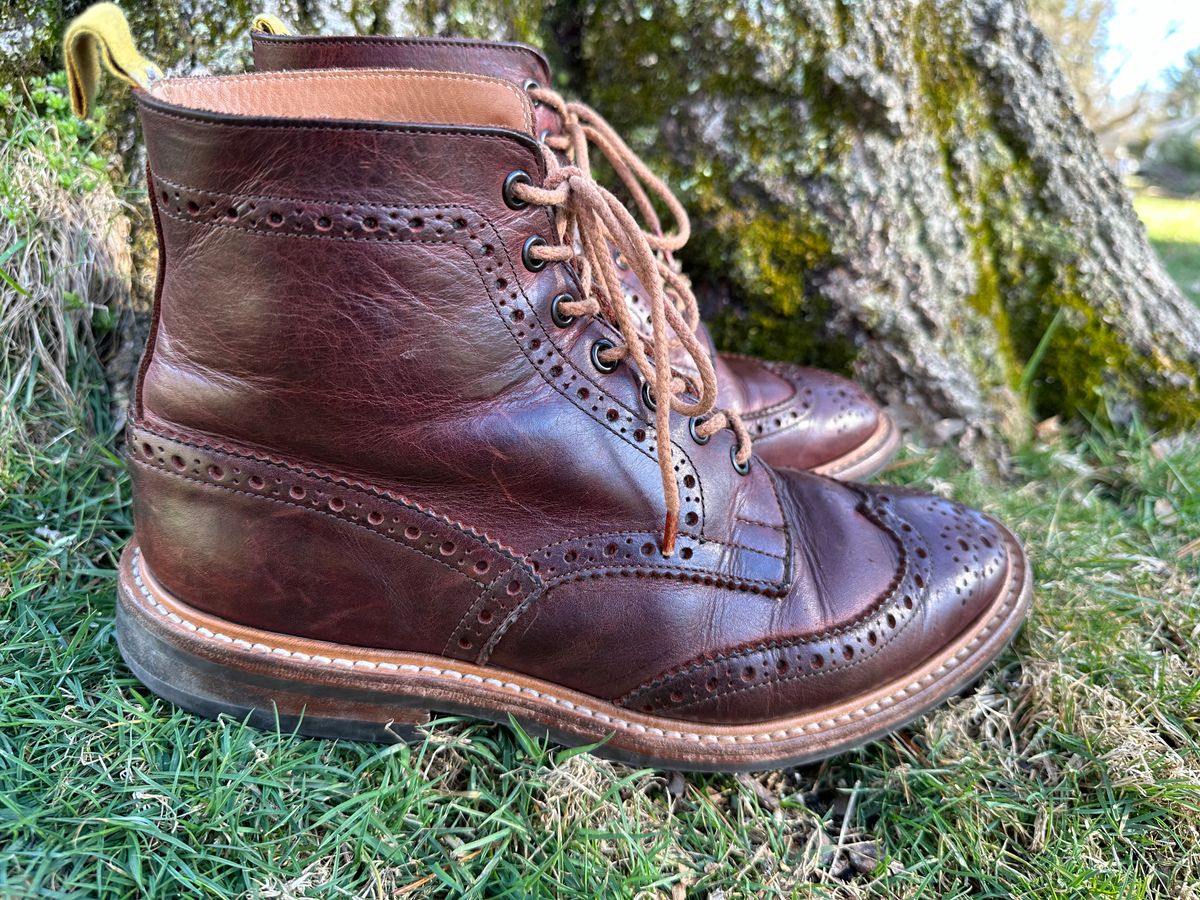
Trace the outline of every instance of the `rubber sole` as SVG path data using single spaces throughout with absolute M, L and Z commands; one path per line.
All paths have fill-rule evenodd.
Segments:
M 882 470 L 898 451 L 902 438 L 902 432 L 888 412 L 880 410 L 880 421 L 872 435 L 862 444 L 846 455 L 811 469 L 814 473 L 845 481 L 860 481 L 868 479 Z
M 153 692 L 181 707 L 211 719 L 225 713 L 267 730 L 295 731 L 305 736 L 386 742 L 424 739 L 420 726 L 434 713 L 465 714 L 506 725 L 512 716 L 531 734 L 546 735 L 569 747 L 601 742 L 596 754 L 636 765 L 688 771 L 753 771 L 808 763 L 840 753 L 896 730 L 973 683 L 1019 630 L 1032 595 L 1029 567 L 1016 539 L 1002 529 L 1010 546 L 1007 586 L 967 633 L 911 673 L 856 700 L 751 725 L 727 726 L 688 722 L 640 713 L 519 673 L 423 654 L 370 649 L 303 639 L 241 626 L 192 609 L 157 583 L 132 542 L 121 558 L 116 632 L 121 653 L 134 674 Z

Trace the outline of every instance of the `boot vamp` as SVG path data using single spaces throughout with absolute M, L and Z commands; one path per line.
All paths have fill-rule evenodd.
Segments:
M 624 578 L 570 582 L 555 586 L 510 630 L 491 661 L 618 702 L 631 709 L 691 721 L 732 724 L 758 722 L 820 708 L 872 691 L 914 670 L 974 623 L 1006 584 L 1006 546 L 996 526 L 982 514 L 938 497 L 846 485 L 800 472 L 780 472 L 775 477 L 792 538 L 790 588 L 782 598 L 699 583 Z
M 767 362 L 750 357 L 731 354 L 719 354 L 719 376 L 723 387 L 719 404 L 740 413 L 754 441 L 756 455 L 776 467 L 810 469 L 825 465 L 853 453 L 874 436 L 882 421 L 882 413 L 877 403 L 853 381 L 823 370 L 790 364 Z

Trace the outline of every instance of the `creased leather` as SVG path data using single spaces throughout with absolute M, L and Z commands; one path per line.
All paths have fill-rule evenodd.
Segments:
M 701 322 L 697 334 L 712 348 L 722 391 L 718 404 L 740 414 L 751 430 L 758 456 L 775 466 L 808 469 L 818 468 L 846 457 L 870 439 L 881 425 L 882 414 L 876 402 L 852 381 L 822 370 L 781 363 L 769 363 L 746 356 L 716 353 L 710 333 Z M 439 38 L 394 38 L 383 36 L 276 36 L 253 31 L 252 38 L 255 68 L 260 71 L 387 67 L 465 72 L 505 79 L 522 86 L 530 79 L 544 85 L 552 84 L 548 63 L 538 51 L 527 45 Z M 632 300 L 631 310 L 646 332 L 649 328 L 649 305 L 636 275 L 626 269 L 622 280 Z M 535 107 L 537 134 L 558 133 L 562 125 L 549 107 Z M 672 361 L 686 371 L 691 371 L 686 355 L 678 352 Z

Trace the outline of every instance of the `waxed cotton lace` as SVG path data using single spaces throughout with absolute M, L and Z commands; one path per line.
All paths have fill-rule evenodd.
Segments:
M 670 430 L 670 412 L 697 418 L 696 433 L 703 439 L 728 426 L 736 435 L 735 463 L 745 467 L 751 455 L 751 437 L 736 412 L 714 409 L 718 393 L 716 374 L 711 357 L 678 307 L 695 308 L 695 299 L 685 278 L 656 255 L 654 245 L 624 204 L 577 165 L 562 166 L 548 147 L 542 151 L 548 173 L 542 187 L 520 182 L 512 186 L 514 197 L 527 203 L 555 208 L 559 244 L 530 247 L 530 256 L 544 262 L 565 262 L 576 266 L 583 297 L 560 305 L 561 313 L 571 316 L 602 315 L 617 327 L 624 343 L 600 353 L 602 362 L 613 363 L 630 356 L 647 382 L 653 386 L 658 461 L 667 511 L 660 548 L 664 556 L 673 556 L 677 536 L 680 501 L 673 463 Z M 639 279 L 648 294 L 651 330 L 648 346 L 628 306 L 611 248 L 615 247 Z M 696 376 L 680 374 L 670 364 L 672 346 L 681 346 L 696 368 Z
M 655 175 L 603 117 L 588 105 L 575 101 L 568 101 L 555 91 L 541 86 L 530 88 L 529 94 L 532 99 L 549 107 L 557 113 L 563 125 L 563 134 L 546 136 L 545 143 L 565 156 L 587 174 L 591 174 L 589 144 L 595 145 L 601 152 L 630 195 L 648 229 L 644 229 L 647 240 L 653 249 L 667 255 L 682 248 L 690 238 L 690 223 L 685 209 L 666 184 Z M 658 198 L 671 214 L 676 226 L 674 233 L 665 233 L 650 196 Z
M 690 222 L 685 209 L 666 184 L 655 175 L 603 117 L 588 105 L 575 101 L 569 102 L 554 90 L 538 86 L 529 89 L 530 98 L 555 110 L 562 124 L 564 134 L 545 134 L 544 143 L 564 156 L 591 177 L 589 145 L 594 145 L 599 149 L 630 195 L 646 226 L 643 231 L 652 248 L 660 254 L 659 267 L 678 276 L 680 271 L 672 256 L 673 251 L 683 248 L 690 236 Z M 699 308 L 691 292 L 676 292 L 668 279 L 667 295 L 686 320 L 694 333 L 699 326 Z M 650 194 L 658 198 L 669 211 L 675 223 L 675 232 L 665 233 Z M 672 338 L 672 350 L 680 345 Z

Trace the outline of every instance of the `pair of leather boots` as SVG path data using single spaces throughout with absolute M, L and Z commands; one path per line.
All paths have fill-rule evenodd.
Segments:
M 254 35 L 256 74 L 167 79 L 135 52 L 113 6 L 100 5 L 72 25 L 66 45 L 73 100 L 84 111 L 103 63 L 136 86 L 160 256 L 152 331 L 138 377 L 128 434 L 137 531 L 119 566 L 118 642 L 129 667 L 155 692 L 188 709 L 324 737 L 411 739 L 431 714 L 460 713 L 522 726 L 621 760 L 694 771 L 759 769 L 819 759 L 893 730 L 971 683 L 1014 635 L 1031 600 L 1030 568 L 1016 538 L 994 519 L 947 499 L 834 479 L 872 474 L 898 443 L 893 422 L 850 382 L 826 373 L 715 353 L 672 255 L 688 231 L 684 212 L 598 115 L 553 93 L 545 58 L 525 45 L 437 39 L 293 37 L 268 18 Z M 635 213 L 590 175 L 588 152 L 608 156 Z M 658 222 L 656 201 L 672 211 L 673 229 Z

